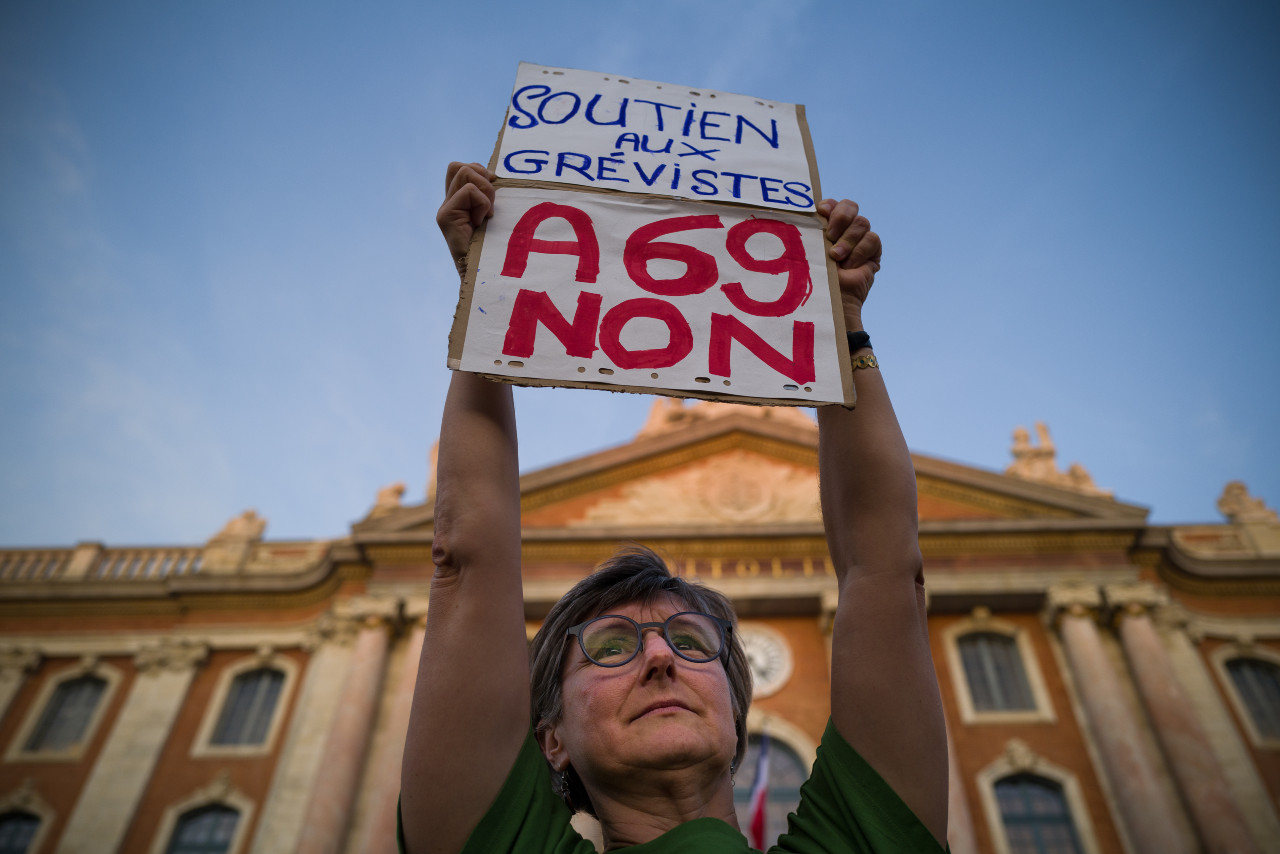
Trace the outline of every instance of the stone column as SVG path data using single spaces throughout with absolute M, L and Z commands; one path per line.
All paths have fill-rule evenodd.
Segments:
M 0 649 L 0 720 L 7 713 L 9 706 L 25 680 L 27 674 L 36 668 L 40 662 L 40 654 L 32 648 L 14 646 Z
M 381 740 L 373 754 L 366 789 L 366 821 L 357 851 L 361 854 L 397 854 L 396 813 L 401 784 L 401 768 L 411 705 L 414 692 L 425 631 L 425 618 L 417 618 L 409 635 L 402 664 Z
M 361 771 L 365 764 L 369 735 L 373 727 L 386 661 L 388 642 L 388 624 L 382 616 L 371 616 L 364 619 L 355 642 L 351 663 L 341 694 L 341 700 L 323 748 L 322 772 L 313 787 L 296 850 L 297 854 L 337 854 L 343 847 Z
M 314 626 L 304 646 L 312 652 L 303 683 L 295 701 L 292 722 L 275 771 L 251 849 L 254 854 L 274 854 L 293 851 L 297 845 L 312 788 L 319 778 L 325 740 L 335 716 L 350 665 L 357 625 L 354 620 L 325 615 Z
M 205 644 L 167 642 L 141 650 L 135 659 L 139 673 L 69 819 L 57 849 L 60 854 L 92 854 L 119 849 L 176 716 L 182 705 L 197 665 L 208 656 Z
M 947 721 L 947 739 L 949 774 L 949 795 L 947 840 L 952 854 L 979 854 L 973 827 L 973 823 L 963 779 L 960 773 L 951 732 L 950 721 Z
M 1102 764 L 1133 850 L 1142 854 L 1171 854 L 1194 851 L 1194 846 L 1177 831 L 1177 824 L 1169 818 L 1178 813 L 1180 807 L 1169 798 L 1156 771 L 1156 761 L 1148 753 L 1137 721 L 1125 701 L 1119 679 L 1109 660 L 1098 631 L 1097 615 L 1102 603 L 1100 591 L 1094 587 L 1063 587 L 1049 588 L 1048 601 L 1051 615 L 1056 617 L 1065 652 L 1091 732 L 1100 752 Z
M 1177 679 L 1170 657 L 1151 619 L 1150 610 L 1165 603 L 1163 592 L 1148 584 L 1107 586 L 1107 601 L 1115 608 L 1120 637 L 1142 699 L 1206 851 L 1212 854 L 1256 854 L 1258 849 L 1236 804 L 1226 778 L 1188 696 Z

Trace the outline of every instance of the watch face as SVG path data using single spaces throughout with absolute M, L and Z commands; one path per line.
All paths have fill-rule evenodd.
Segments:
M 785 639 L 775 630 L 761 624 L 745 624 L 740 627 L 740 635 L 747 658 L 752 670 L 754 682 L 753 696 L 757 698 L 774 694 L 786 683 L 792 672 L 792 656 Z

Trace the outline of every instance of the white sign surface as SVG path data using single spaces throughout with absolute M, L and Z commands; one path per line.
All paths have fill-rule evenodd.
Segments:
M 487 223 L 472 288 L 461 300 L 453 335 L 463 335 L 459 368 L 470 371 L 519 379 L 627 387 L 635 390 L 727 395 L 813 404 L 843 401 L 841 363 L 845 342 L 837 342 L 821 224 L 817 217 L 712 204 L 507 186 L 498 190 L 493 218 Z
M 554 182 L 619 191 L 734 202 L 785 210 L 814 211 L 816 181 L 811 172 L 797 106 L 733 94 L 582 71 L 521 63 L 508 109 L 495 168 L 499 177 Z

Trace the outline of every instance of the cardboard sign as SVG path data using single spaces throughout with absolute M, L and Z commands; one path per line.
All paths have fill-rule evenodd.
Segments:
M 785 210 L 814 211 L 818 186 L 802 106 L 572 69 L 550 68 L 521 62 L 501 137 L 494 170 L 501 178 L 558 183 L 623 192 L 652 194 L 691 199 L 727 201 Z
M 821 220 L 816 216 L 714 204 L 524 187 L 499 187 L 493 215 L 474 246 L 451 341 L 450 366 L 523 384 L 580 386 L 793 405 L 852 402 L 852 386 L 842 327 L 838 329 Z

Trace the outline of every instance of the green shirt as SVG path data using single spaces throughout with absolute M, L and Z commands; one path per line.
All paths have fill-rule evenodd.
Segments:
M 770 854 L 849 854 L 897 852 L 939 852 L 943 850 L 924 826 L 882 778 L 847 743 L 829 721 L 810 779 L 802 786 L 800 806 L 789 818 L 787 831 L 770 850 Z M 498 796 L 467 841 L 462 854 L 593 854 L 595 848 L 570 826 L 571 812 L 551 788 L 549 769 L 531 732 Z M 742 833 L 718 818 L 701 818 L 682 824 L 650 842 L 621 850 L 631 854 L 747 854 L 752 851 Z

